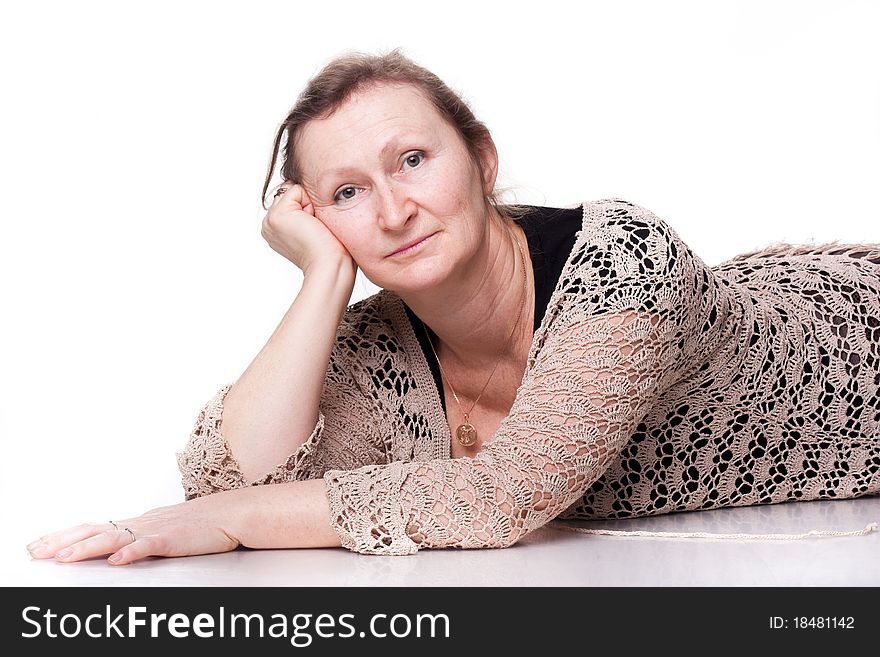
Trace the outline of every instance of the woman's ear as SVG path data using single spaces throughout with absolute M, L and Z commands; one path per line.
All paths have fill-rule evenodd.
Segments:
M 480 162 L 482 177 L 484 184 L 484 195 L 489 196 L 494 189 L 498 171 L 498 161 L 497 150 L 491 135 L 487 134 L 481 145 L 477 146 L 480 157 Z

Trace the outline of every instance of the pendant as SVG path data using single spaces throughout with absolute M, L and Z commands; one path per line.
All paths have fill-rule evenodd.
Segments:
M 466 419 L 465 423 L 458 427 L 456 433 L 458 442 L 463 446 L 469 447 L 475 444 L 477 435 L 477 431 Z

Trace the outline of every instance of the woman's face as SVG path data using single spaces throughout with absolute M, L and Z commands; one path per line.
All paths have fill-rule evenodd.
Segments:
M 487 210 L 485 198 L 494 185 L 497 163 L 493 147 L 484 156 L 485 189 L 462 139 L 413 85 L 395 86 L 384 84 L 354 95 L 329 118 L 308 121 L 300 132 L 296 146 L 302 184 L 314 205 L 316 215 L 347 249 L 368 279 L 379 287 L 397 291 L 425 289 L 437 285 L 478 250 L 487 229 Z M 391 254 L 419 238 L 434 235 L 409 253 Z

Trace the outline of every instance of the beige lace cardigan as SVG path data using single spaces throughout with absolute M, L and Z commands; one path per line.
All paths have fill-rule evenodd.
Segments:
M 531 345 L 525 373 L 508 417 L 474 458 L 450 458 L 450 433 L 435 382 L 400 298 L 387 289 L 349 306 L 341 322 L 328 367 L 316 427 L 299 450 L 256 482 L 245 481 L 222 434 L 223 399 L 233 383 L 223 387 L 201 410 L 184 451 L 177 455 L 187 499 L 237 487 L 323 477 L 328 491 L 332 525 L 346 548 L 362 553 L 404 555 L 426 548 L 508 547 L 548 521 L 639 517 L 680 511 L 871 495 L 880 490 L 880 244 L 773 245 L 708 268 L 665 222 L 643 208 L 618 198 L 584 203 L 583 224 Z

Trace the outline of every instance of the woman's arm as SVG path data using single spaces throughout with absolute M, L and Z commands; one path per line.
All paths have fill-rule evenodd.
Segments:
M 225 437 L 224 399 L 235 384 L 226 384 L 201 409 L 184 448 L 177 456 L 186 500 L 242 487 L 274 484 L 320 478 L 330 469 L 355 469 L 364 465 L 386 463 L 390 457 L 391 438 L 399 429 L 397 416 L 387 411 L 370 389 L 369 372 L 365 372 L 357 352 L 361 339 L 358 335 L 381 300 L 375 295 L 349 307 L 341 321 L 324 375 L 317 422 L 308 438 L 293 451 L 279 459 L 272 469 L 257 479 L 245 479 Z
M 249 481 L 257 480 L 298 450 L 314 431 L 318 416 L 318 409 L 328 364 L 340 321 L 346 309 L 354 283 L 355 270 L 348 264 L 331 262 L 309 271 L 294 302 L 266 344 L 246 370 L 227 393 L 223 402 L 223 434 L 244 478 Z
M 137 517 L 116 521 L 117 529 L 109 523 L 85 524 L 49 534 L 27 546 L 33 558 L 45 559 L 54 557 L 62 562 L 73 562 L 110 554 L 109 563 L 122 565 L 150 556 L 188 556 L 231 551 L 240 545 L 251 548 L 312 548 L 341 546 L 340 539 L 328 520 L 330 512 L 324 480 L 315 479 L 225 491 L 174 505 L 155 509 Z

